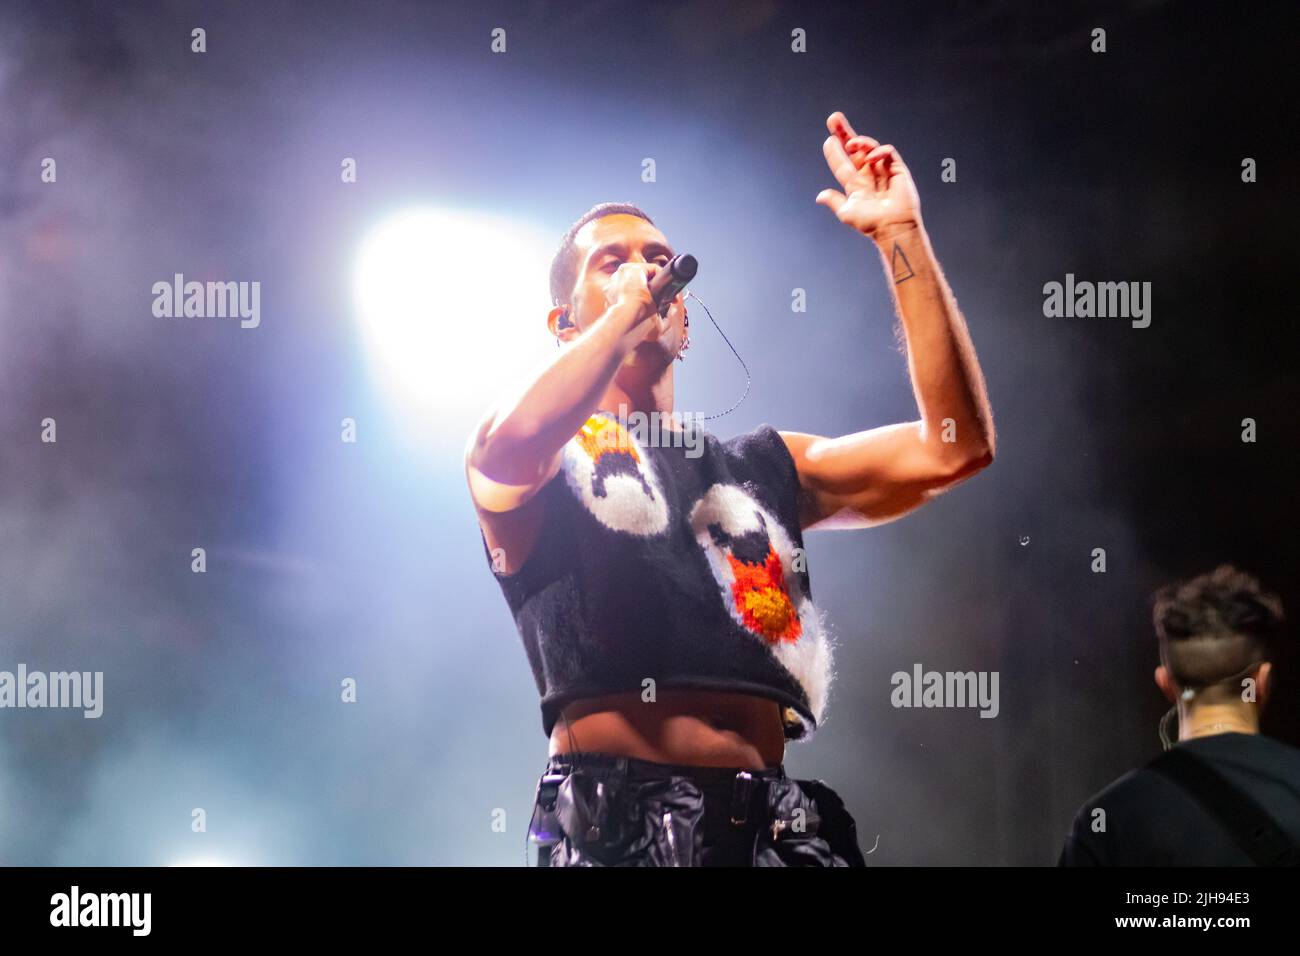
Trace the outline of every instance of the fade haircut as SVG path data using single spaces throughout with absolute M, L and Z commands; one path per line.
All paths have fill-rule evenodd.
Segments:
M 1153 595 L 1153 614 L 1162 660 L 1180 687 L 1202 687 L 1226 679 L 1268 658 L 1271 641 L 1278 635 L 1284 616 L 1280 598 L 1262 589 L 1258 580 L 1226 563 L 1208 573 L 1163 587 Z
M 653 221 L 641 208 L 625 203 L 606 202 L 595 205 L 572 224 L 564 235 L 553 260 L 550 272 L 550 291 L 553 305 L 568 304 L 574 286 L 577 280 L 578 262 L 578 252 L 574 241 L 577 233 L 590 221 L 610 215 L 623 214 L 636 216 L 654 225 Z

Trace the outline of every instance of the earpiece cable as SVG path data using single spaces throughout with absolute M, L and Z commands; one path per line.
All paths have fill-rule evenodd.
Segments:
M 706 416 L 699 416 L 700 420 L 707 420 L 721 417 L 735 410 L 746 398 L 750 389 L 752 381 L 748 367 L 730 341 L 711 314 L 707 307 L 697 295 L 688 289 L 685 294 L 698 301 L 723 339 L 736 357 L 746 374 L 746 384 L 745 389 L 740 398 L 731 406 L 722 412 Z

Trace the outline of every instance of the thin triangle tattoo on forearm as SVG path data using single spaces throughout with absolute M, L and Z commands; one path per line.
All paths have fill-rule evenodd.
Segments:
M 897 242 L 895 242 L 892 253 L 891 266 L 895 283 L 898 284 L 911 278 L 915 275 L 905 254 Z

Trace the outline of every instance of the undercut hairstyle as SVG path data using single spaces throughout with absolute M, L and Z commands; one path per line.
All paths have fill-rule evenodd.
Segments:
M 568 304 L 576 281 L 579 262 L 578 250 L 574 241 L 577 233 L 590 221 L 610 215 L 623 214 L 636 216 L 654 225 L 653 221 L 641 208 L 625 203 L 606 202 L 595 205 L 572 224 L 564 235 L 553 260 L 550 272 L 550 291 L 553 305 Z
M 1204 687 L 1231 677 L 1267 659 L 1284 618 L 1282 604 L 1277 595 L 1262 589 L 1258 580 L 1226 563 L 1211 572 L 1161 588 L 1153 595 L 1153 616 L 1162 660 L 1180 687 Z

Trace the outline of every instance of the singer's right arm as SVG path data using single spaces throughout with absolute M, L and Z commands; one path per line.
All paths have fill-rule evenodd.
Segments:
M 489 411 L 470 438 L 465 455 L 467 480 L 490 546 L 497 547 L 491 539 L 495 515 L 514 511 L 528 502 L 558 471 L 563 447 L 595 411 L 623 361 L 645 335 L 653 312 L 642 299 L 622 298 L 609 307 L 602 317 L 568 345 L 532 379 L 513 400 L 503 401 Z

